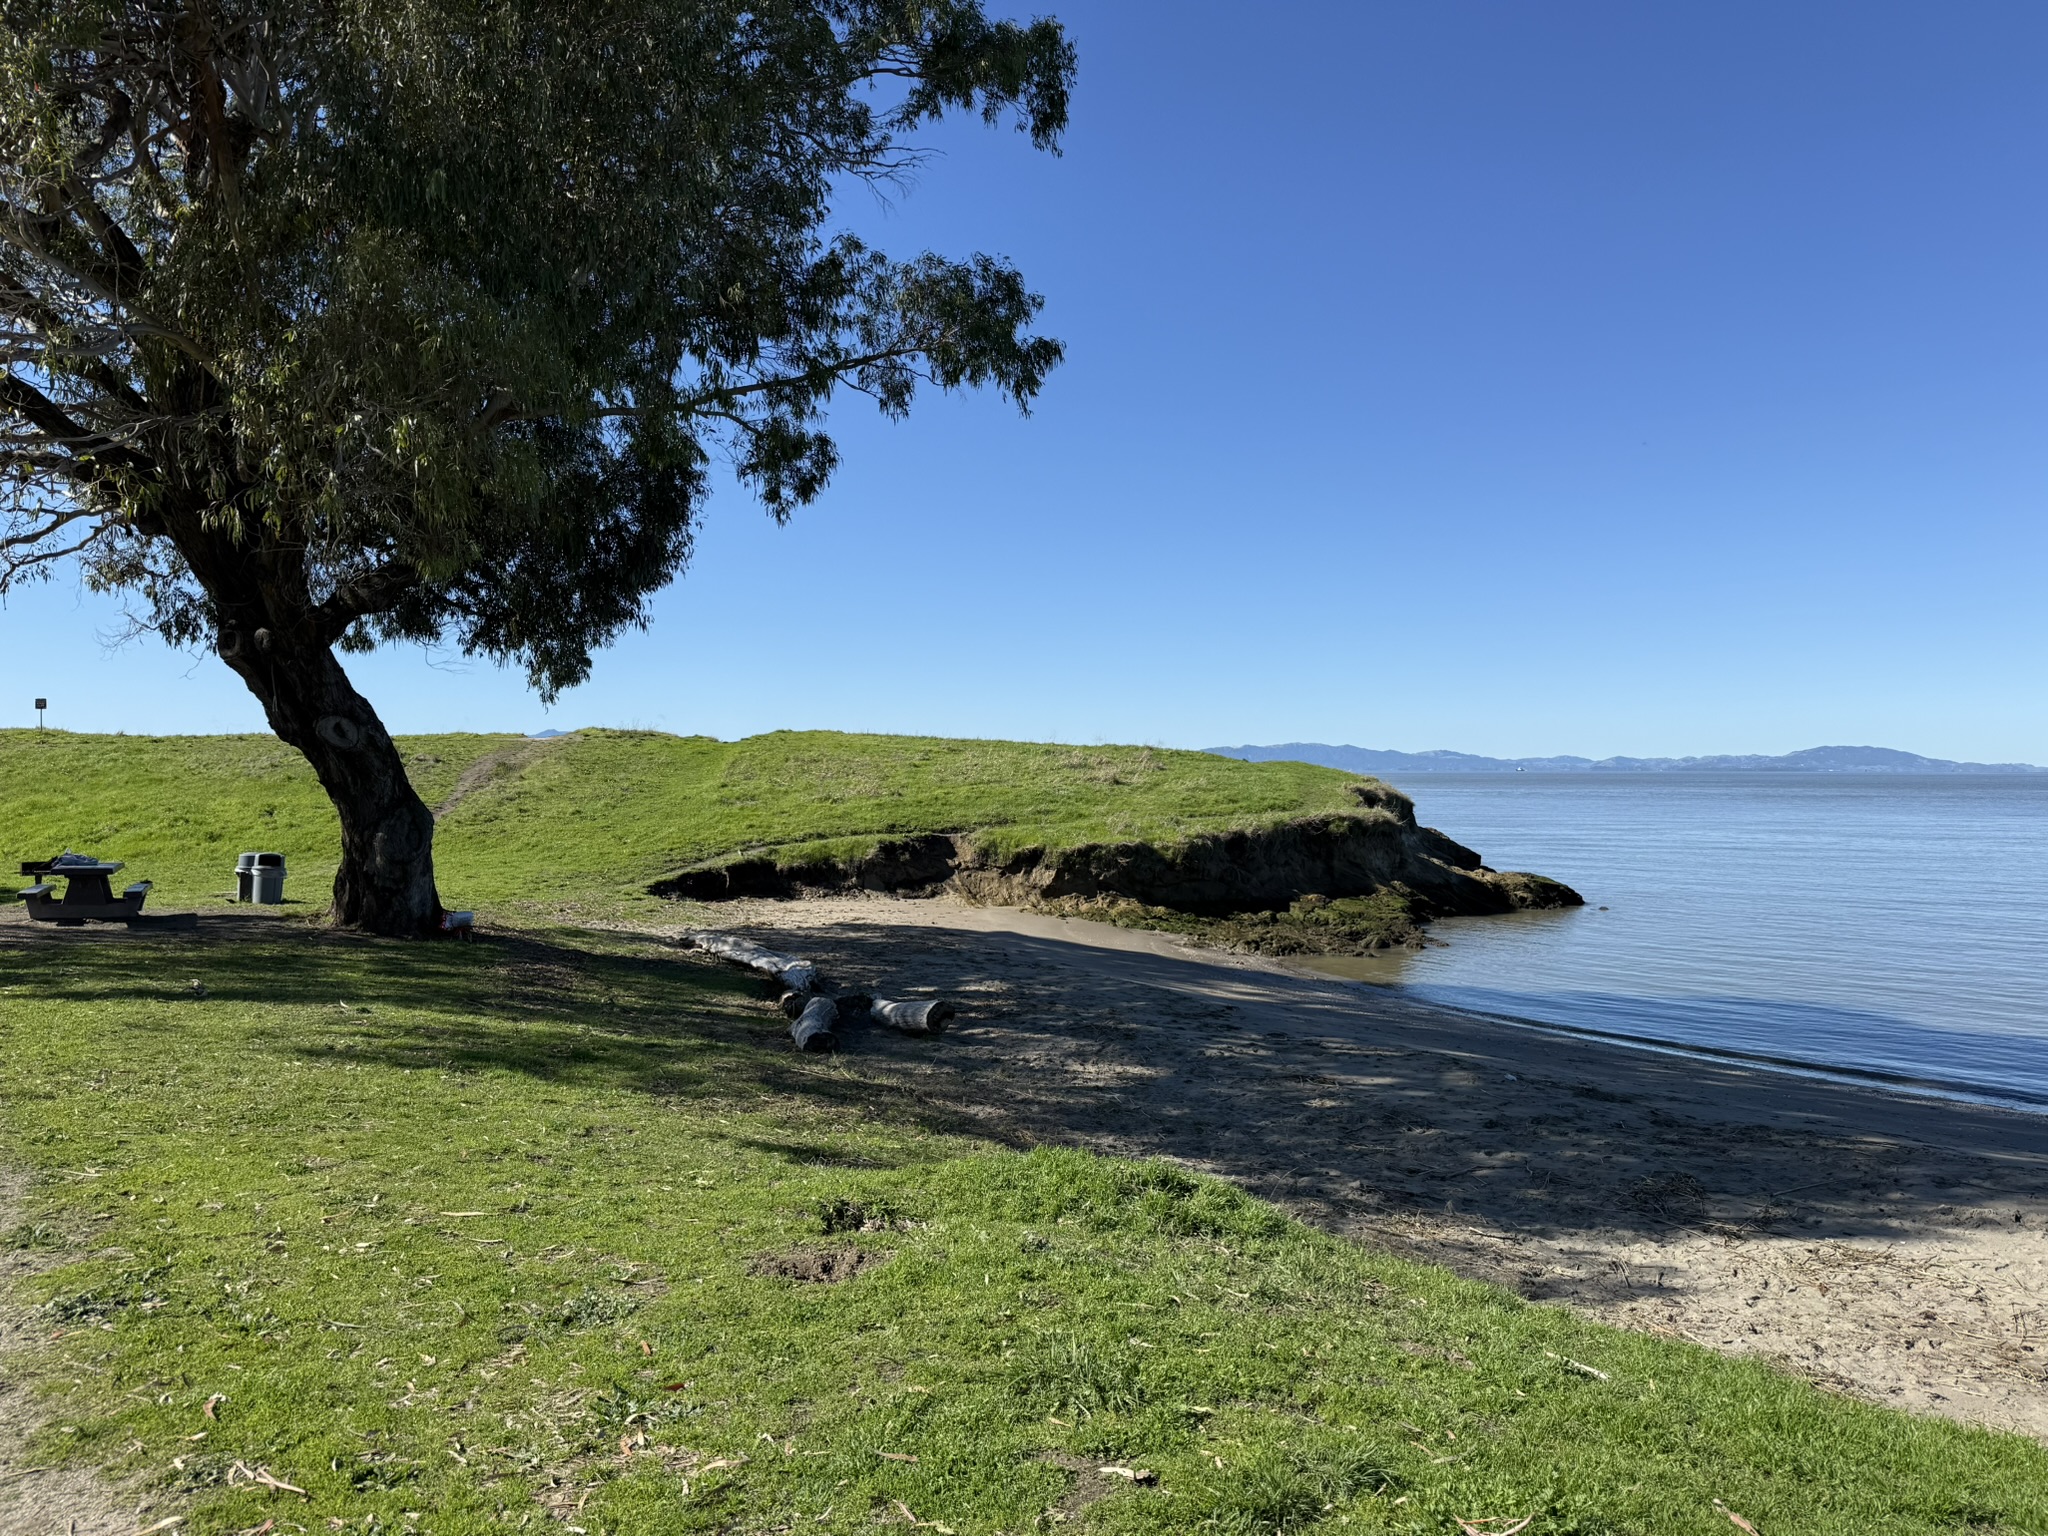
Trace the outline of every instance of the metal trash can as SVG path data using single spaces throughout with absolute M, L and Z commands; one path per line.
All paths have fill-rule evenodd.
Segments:
M 286 869 L 284 855 L 274 852 L 244 852 L 238 856 L 236 868 L 237 898 L 240 902 L 260 904 L 282 904 Z

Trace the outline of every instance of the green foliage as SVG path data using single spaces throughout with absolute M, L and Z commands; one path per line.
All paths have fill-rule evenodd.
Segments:
M 25 1225 L 66 1236 L 62 1261 L 15 1299 L 49 1310 L 23 1381 L 44 1419 L 33 1461 L 99 1466 L 164 1491 L 196 1536 L 291 1523 L 465 1536 L 566 1522 L 608 1536 L 788 1529 L 851 1534 L 911 1515 L 970 1536 L 1067 1526 L 1106 1533 L 1366 1531 L 1441 1536 L 1460 1520 L 1533 1518 L 1529 1536 L 1708 1536 L 1730 1527 L 1716 1499 L 1771 1536 L 1915 1536 L 2048 1530 L 2048 1454 L 2032 1442 L 1851 1402 L 1761 1364 L 1611 1329 L 1304 1228 L 1238 1191 L 1180 1169 L 1060 1150 L 1004 1151 L 951 1135 L 913 1087 L 782 1049 L 783 1020 L 738 974 L 616 932 L 538 930 L 454 946 L 402 945 L 281 927 L 266 936 L 0 946 L 0 1164 L 32 1175 Z M 758 1261 L 824 1242 L 870 1256 L 851 1280 L 805 1284 Z M 304 1500 L 229 1477 L 237 1460 L 309 1490 Z
M 448 803 L 469 778 L 437 829 L 436 868 L 449 904 L 481 910 L 594 911 L 653 904 L 645 886 L 686 866 L 753 853 L 798 866 L 823 854 L 852 857 L 886 838 L 932 832 L 970 832 L 997 853 L 1099 842 L 1158 841 L 1357 808 L 1353 776 L 1304 764 L 1252 764 L 1203 754 L 1156 749 L 783 732 L 730 742 L 633 732 L 585 731 L 549 742 L 479 735 L 401 738 L 406 768 L 430 805 Z M 302 760 L 266 737 L 143 738 L 0 730 L 0 825 L 8 828 L 7 858 L 45 857 L 64 846 L 127 860 L 136 874 L 159 882 L 152 903 L 194 903 L 230 891 L 234 854 L 247 847 L 285 852 L 290 896 L 316 906 L 324 902 L 339 838 L 330 806 Z
M 593 647 L 643 619 L 645 600 L 686 562 L 710 455 L 721 450 L 778 519 L 818 494 L 837 461 L 821 412 L 842 385 L 901 415 L 921 385 L 993 387 L 1025 406 L 1061 353 L 1029 328 L 1041 304 L 1012 266 L 992 257 L 891 259 L 833 225 L 833 194 L 855 183 L 888 188 L 916 163 L 915 131 L 950 109 L 1009 118 L 1049 150 L 1065 125 L 1074 56 L 1057 23 L 990 21 L 975 0 L 617 0 L 596 8 L 541 0 L 0 0 L 0 300 L 15 370 L 0 380 L 0 589 L 75 554 L 98 585 L 138 590 L 145 621 L 181 643 L 260 625 L 298 647 L 448 636 L 467 650 L 520 661 L 544 694 L 582 679 Z

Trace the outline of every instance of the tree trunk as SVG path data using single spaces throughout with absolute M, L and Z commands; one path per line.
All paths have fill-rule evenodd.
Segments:
M 343 852 L 335 881 L 332 918 L 338 925 L 390 936 L 414 937 L 436 932 L 443 912 L 435 884 L 432 854 L 434 817 L 412 788 L 399 753 L 373 708 L 354 688 L 328 646 L 293 642 L 267 628 L 222 631 L 220 654 L 262 703 L 274 733 L 306 757 L 339 815 Z

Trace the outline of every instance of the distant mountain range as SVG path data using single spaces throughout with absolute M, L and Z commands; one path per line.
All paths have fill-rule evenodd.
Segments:
M 1823 746 L 1781 755 L 1725 755 L 1681 758 L 1609 758 L 1597 760 L 1573 756 L 1501 759 L 1443 750 L 1413 753 L 1314 743 L 1290 743 L 1271 746 L 1218 747 L 1206 750 L 1218 755 L 1250 761 L 1301 761 L 1368 775 L 1428 773 L 1569 773 L 1584 772 L 1667 773 L 1746 772 L 1894 774 L 2048 774 L 2048 768 L 2022 764 L 1981 764 L 1935 759 L 1893 749 L 1853 746 Z

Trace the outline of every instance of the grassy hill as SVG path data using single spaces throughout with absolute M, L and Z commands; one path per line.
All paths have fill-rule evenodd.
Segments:
M 542 742 L 513 736 L 445 735 L 400 738 L 414 784 L 429 805 L 445 808 L 436 835 L 437 875 L 450 906 L 538 910 L 644 903 L 647 883 L 693 864 L 758 851 L 789 862 L 864 852 L 883 838 L 930 832 L 972 832 L 995 850 L 1134 840 L 1172 842 L 1191 834 L 1268 826 L 1299 816 L 1358 809 L 1346 789 L 1358 776 L 1296 763 L 1248 764 L 1191 752 L 786 731 L 735 742 L 638 732 L 586 731 Z M 289 895 L 308 904 L 324 901 L 337 862 L 338 826 L 304 759 L 270 736 L 136 737 L 0 731 L 0 822 L 8 861 L 47 856 L 65 846 L 127 861 L 135 876 L 156 880 L 155 906 L 207 904 L 232 894 L 234 855 L 257 847 L 287 854 Z

